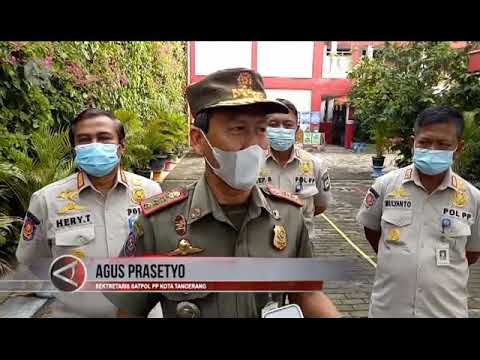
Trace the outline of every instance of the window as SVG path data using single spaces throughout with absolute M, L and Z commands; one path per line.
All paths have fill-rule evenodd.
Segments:
M 277 89 L 266 89 L 267 98 L 271 99 L 282 98 L 288 100 L 293 103 L 299 112 L 306 111 L 311 111 L 311 90 L 299 90 Z
M 327 46 L 325 52 L 323 70 L 323 78 L 346 78 L 348 73 L 352 67 L 352 52 L 350 48 L 342 47 L 337 49 L 335 42 L 331 42 Z
M 248 41 L 195 41 L 195 75 L 207 75 L 218 70 L 238 67 L 251 68 L 251 49 L 252 43 Z
M 258 41 L 258 52 L 257 67 L 260 74 L 265 77 L 279 77 L 302 78 L 312 78 L 313 64 L 313 56 L 314 42 L 310 41 Z
M 373 58 L 378 58 L 381 49 L 377 48 L 372 48 L 370 51 L 370 57 Z M 369 49 L 362 49 L 362 59 L 368 57 L 369 53 Z

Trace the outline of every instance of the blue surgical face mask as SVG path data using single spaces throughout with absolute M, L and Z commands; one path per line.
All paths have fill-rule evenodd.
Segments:
M 267 138 L 269 139 L 270 145 L 274 150 L 279 151 L 285 151 L 289 149 L 294 145 L 295 141 L 295 136 L 296 130 L 292 129 L 277 127 L 267 127 Z
M 421 172 L 427 175 L 431 175 L 431 176 L 440 174 L 448 170 L 451 166 L 453 162 L 453 155 L 456 150 L 435 150 L 420 148 L 415 148 L 413 160 L 416 168 Z
M 88 144 L 75 146 L 76 157 L 75 155 L 75 164 L 88 174 L 95 177 L 101 177 L 110 173 L 117 165 L 120 159 L 117 153 L 118 145 L 116 144 L 92 143 Z

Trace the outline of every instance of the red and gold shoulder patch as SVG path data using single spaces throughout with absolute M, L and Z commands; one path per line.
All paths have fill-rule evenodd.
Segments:
M 183 188 L 179 187 L 166 192 L 161 193 L 146 199 L 142 201 L 140 205 L 142 210 L 142 212 L 145 216 L 149 216 L 154 213 L 160 210 L 167 208 L 188 198 L 188 192 Z
M 297 196 L 288 192 L 275 188 L 269 185 L 266 187 L 261 187 L 263 191 L 267 194 L 280 199 L 285 200 L 295 205 L 300 207 L 304 205 L 304 202 Z

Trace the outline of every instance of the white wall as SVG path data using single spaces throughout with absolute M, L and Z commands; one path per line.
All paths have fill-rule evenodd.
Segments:
M 271 41 L 259 41 L 257 53 L 257 68 L 259 73 L 265 77 L 282 77 L 305 78 L 312 78 L 313 64 L 313 57 L 314 41 Z
M 266 93 L 268 98 L 272 99 L 281 98 L 288 100 L 293 103 L 296 107 L 298 111 L 311 111 L 311 90 L 299 90 L 277 89 L 266 89 Z
M 195 41 L 195 75 L 207 75 L 218 70 L 229 68 L 243 67 L 247 68 L 251 68 L 251 47 L 252 45 L 250 41 Z

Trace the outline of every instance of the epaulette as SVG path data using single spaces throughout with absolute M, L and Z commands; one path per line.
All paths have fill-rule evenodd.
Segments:
M 163 209 L 167 208 L 188 198 L 188 192 L 183 188 L 179 187 L 156 195 L 149 198 L 143 200 L 140 205 L 143 213 L 147 217 L 156 212 Z
M 304 205 L 304 202 L 297 196 L 288 192 L 275 188 L 269 185 L 266 187 L 261 187 L 262 190 L 268 195 L 284 200 L 293 204 L 300 207 Z

